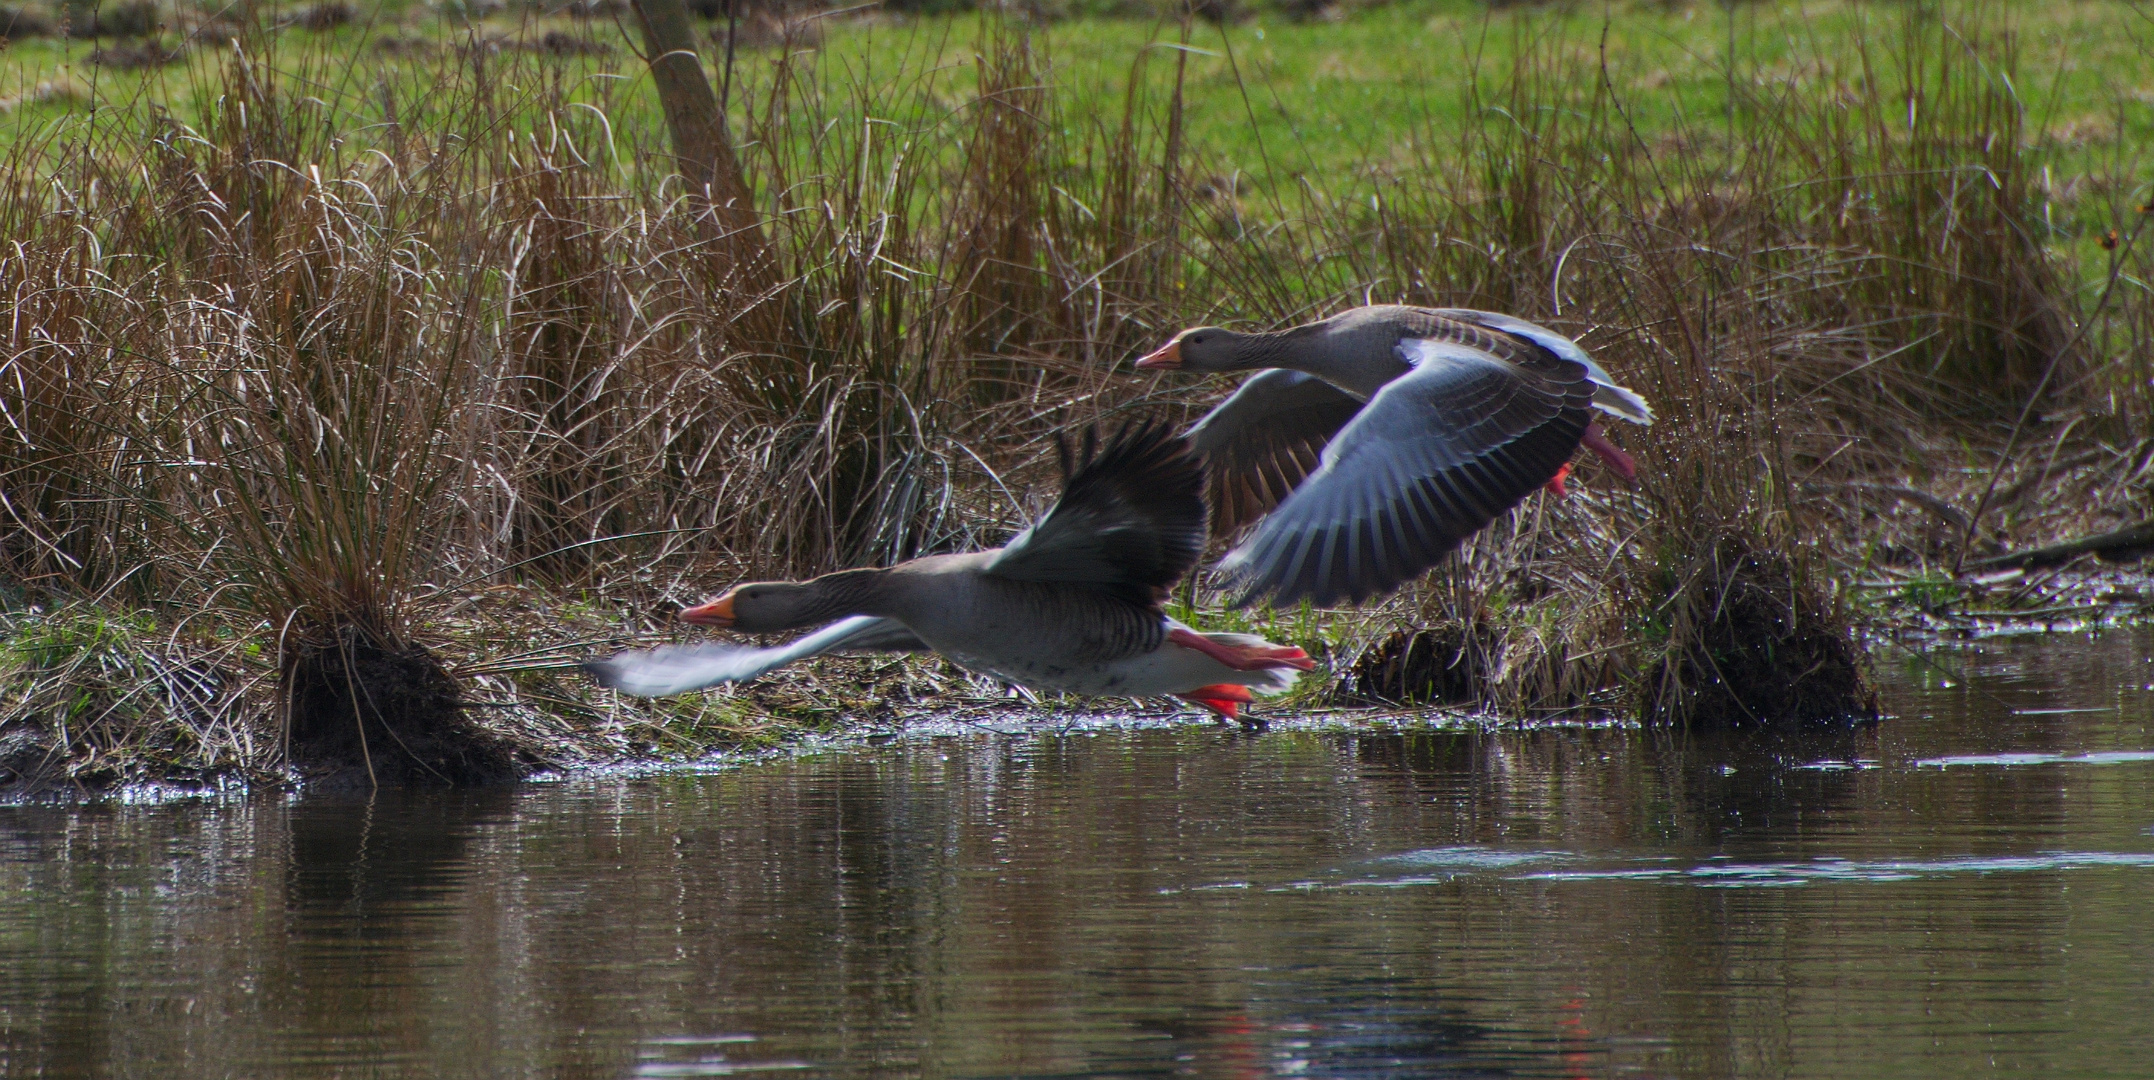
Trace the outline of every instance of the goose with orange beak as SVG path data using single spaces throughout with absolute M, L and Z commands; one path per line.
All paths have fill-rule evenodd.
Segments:
M 1135 697 L 1173 696 L 1199 704 L 1221 718 L 1255 723 L 1239 710 L 1258 696 L 1282 693 L 1315 664 L 1303 651 L 1247 635 L 1199 632 L 1165 615 L 1164 600 L 1199 558 L 1206 535 L 1202 464 L 1184 440 L 1162 426 L 1127 428 L 1101 448 L 1090 434 L 1075 461 L 1065 450 L 1063 492 L 1049 514 L 1001 548 L 967 554 L 928 556 L 886 568 L 843 571 L 806 581 L 748 583 L 679 613 L 685 623 L 746 633 L 775 633 L 823 627 L 784 646 L 757 648 L 711 643 L 621 654 L 584 665 L 604 685 L 638 696 L 663 696 L 752 679 L 795 661 L 828 653 L 934 651 L 971 670 L 1040 692 Z
M 1237 607 L 1267 597 L 1275 602 L 1356 603 L 1388 593 L 1421 574 L 1473 533 L 1541 487 L 1563 495 L 1572 455 L 1584 446 L 1626 482 L 1636 481 L 1636 463 L 1601 432 L 1597 413 L 1650 425 L 1653 412 L 1643 399 L 1618 383 L 1571 339 L 1534 323 L 1491 312 L 1382 305 L 1356 308 L 1314 323 L 1272 333 L 1240 333 L 1213 327 L 1192 328 L 1134 363 L 1137 369 L 1202 373 L 1258 370 L 1187 433 L 1207 464 L 1212 531 L 1224 538 L 1255 522 L 1255 530 L 1226 556 L 1220 567 L 1242 590 Z

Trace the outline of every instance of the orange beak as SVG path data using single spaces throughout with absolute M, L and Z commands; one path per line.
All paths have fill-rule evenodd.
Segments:
M 1176 370 L 1182 366 L 1182 359 L 1179 352 L 1179 336 L 1159 349 L 1137 360 L 1134 366 L 1141 369 Z
M 695 625 L 724 629 L 732 627 L 735 621 L 733 606 L 735 591 L 729 591 L 724 594 L 703 604 L 683 609 L 678 616 L 682 621 Z

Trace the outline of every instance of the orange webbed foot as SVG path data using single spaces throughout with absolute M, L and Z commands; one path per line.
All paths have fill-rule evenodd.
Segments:
M 1236 684 L 1212 684 L 1173 696 L 1198 704 L 1223 719 L 1241 721 L 1238 711 L 1239 706 L 1255 701 L 1253 695 L 1247 687 Z
M 1567 496 L 1565 481 L 1571 470 L 1571 465 L 1567 461 L 1561 465 L 1556 473 L 1544 486 L 1560 498 Z

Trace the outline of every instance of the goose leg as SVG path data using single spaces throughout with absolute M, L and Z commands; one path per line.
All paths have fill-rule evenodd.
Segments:
M 1637 476 L 1635 463 L 1631 456 L 1611 442 L 1600 429 L 1598 419 L 1589 423 L 1580 441 L 1580 445 L 1596 454 L 1627 482 L 1635 482 Z
M 1312 670 L 1316 665 L 1301 648 L 1286 646 L 1248 647 L 1226 645 L 1194 631 L 1176 628 L 1168 630 L 1167 641 L 1199 652 L 1236 671 L 1252 671 L 1276 668 L 1291 668 L 1302 671 Z

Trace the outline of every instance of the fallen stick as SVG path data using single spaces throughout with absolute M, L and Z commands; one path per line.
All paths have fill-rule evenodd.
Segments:
M 2061 616 L 2106 612 L 2115 605 L 2105 602 L 2085 604 L 2062 605 L 2030 609 L 1970 609 L 1951 612 L 1950 616 L 1969 619 L 1991 619 L 2005 621 L 2052 621 Z
M 2067 476 L 2074 471 L 2113 455 L 2107 447 L 2097 447 L 2061 461 L 2048 461 L 2032 475 L 2022 479 L 1999 492 L 1993 501 L 2000 505 L 2014 505 L 2054 476 Z
M 2047 546 L 2009 553 L 1968 564 L 1968 569 L 1977 571 L 2011 568 L 2026 569 L 2059 565 L 2085 554 L 2094 554 L 2106 562 L 2132 562 L 2154 553 L 2154 520 L 2117 530 Z
M 1936 495 L 1907 486 L 1872 482 L 1856 481 L 1845 484 L 1849 488 L 1908 501 L 1930 512 L 1954 527 L 1965 528 L 1969 520 L 1966 514 L 1946 500 Z

